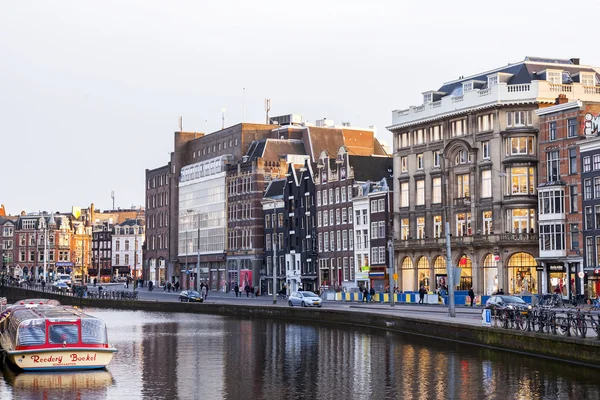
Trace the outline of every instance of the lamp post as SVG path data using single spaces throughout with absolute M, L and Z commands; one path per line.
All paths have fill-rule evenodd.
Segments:
M 442 194 L 445 216 L 445 232 L 447 256 L 446 260 L 446 264 L 448 280 L 448 293 L 449 317 L 455 317 L 454 279 L 454 272 L 451 255 L 451 240 L 450 225 L 448 215 L 448 210 L 449 206 L 446 186 L 445 163 L 446 158 L 442 152 L 439 153 L 441 159 L 440 161 L 442 180 Z

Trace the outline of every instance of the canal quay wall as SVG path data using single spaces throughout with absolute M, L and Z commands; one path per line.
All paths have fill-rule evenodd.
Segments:
M 210 303 L 189 303 L 130 300 L 91 299 L 67 296 L 51 293 L 43 293 L 15 287 L 3 287 L 8 303 L 27 298 L 51 298 L 59 300 L 62 304 L 87 307 L 163 312 L 176 312 L 210 314 L 246 318 L 252 317 L 277 319 L 297 322 L 302 321 L 319 324 L 367 327 L 412 334 L 498 349 L 582 364 L 600 368 L 600 341 L 596 338 L 583 339 L 497 328 L 485 327 L 477 324 L 475 320 L 449 320 L 432 319 L 429 314 L 418 316 L 401 316 L 388 313 L 388 308 L 374 307 L 366 309 L 357 307 L 345 310 L 324 308 L 314 309 L 295 307 L 264 305 Z

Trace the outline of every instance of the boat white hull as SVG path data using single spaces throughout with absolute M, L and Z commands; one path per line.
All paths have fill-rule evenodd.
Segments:
M 14 351 L 6 351 L 7 359 L 19 368 L 28 371 L 57 370 L 94 369 L 98 369 L 106 367 L 111 361 L 116 350 L 115 348 L 103 349 L 93 348 L 91 349 L 49 349 Z

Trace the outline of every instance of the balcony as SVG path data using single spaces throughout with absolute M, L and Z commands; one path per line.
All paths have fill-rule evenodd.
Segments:
M 552 84 L 546 81 L 534 81 L 530 83 L 509 85 L 501 82 L 486 89 L 475 89 L 458 96 L 446 96 L 435 102 L 411 107 L 404 110 L 396 110 L 392 112 L 392 125 L 389 129 L 401 128 L 407 125 L 423 122 L 437 115 L 449 113 L 457 113 L 475 107 L 513 102 L 534 101 L 554 104 L 556 97 L 562 93 L 567 94 L 568 98 L 578 99 L 582 101 L 600 101 L 600 86 L 583 86 L 580 82 L 567 85 L 559 84 Z
M 471 204 L 471 198 L 469 197 L 463 197 L 461 198 L 454 198 L 454 206 L 470 206 Z
M 499 235 L 500 242 L 504 244 L 538 244 L 539 235 L 536 233 L 505 233 Z

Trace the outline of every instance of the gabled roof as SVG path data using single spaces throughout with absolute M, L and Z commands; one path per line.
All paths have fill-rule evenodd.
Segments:
M 366 182 L 367 181 L 377 182 L 386 177 L 389 186 L 392 187 L 393 183 L 393 157 L 367 156 L 357 156 L 349 155 L 349 165 L 353 168 L 354 176 L 354 180 Z
M 267 188 L 263 197 L 266 198 L 271 198 L 282 199 L 284 195 L 284 189 L 286 184 L 287 178 L 283 179 L 277 179 L 270 182 Z
M 289 139 L 262 139 L 252 143 L 246 155 L 252 160 L 261 157 L 268 161 L 276 161 L 288 154 L 299 155 L 307 155 L 307 153 L 304 144 L 301 140 Z
M 130 226 L 143 226 L 144 224 L 143 220 L 141 219 L 135 218 L 133 219 L 128 219 L 119 224 L 115 225 L 116 226 L 121 227 Z

